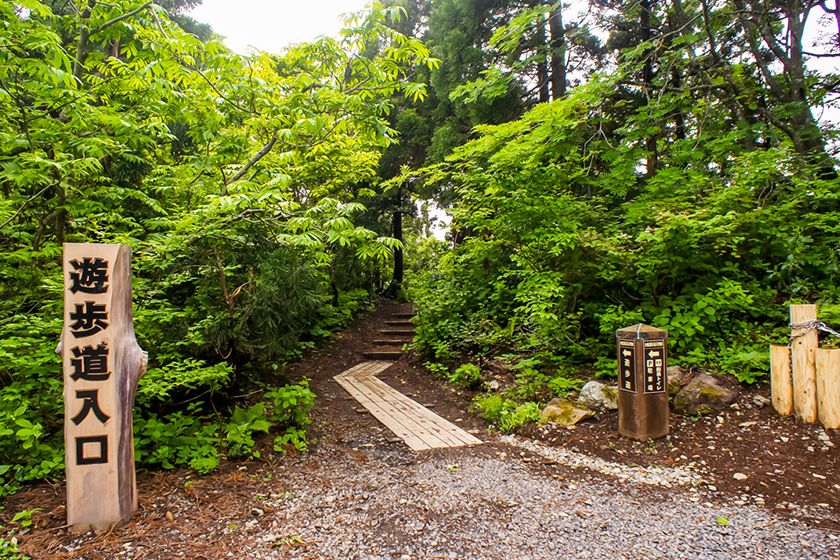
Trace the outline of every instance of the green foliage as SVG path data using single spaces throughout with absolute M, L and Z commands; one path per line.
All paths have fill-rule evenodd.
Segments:
M 766 377 L 766 344 L 777 339 L 786 321 L 786 301 L 803 296 L 829 303 L 837 301 L 838 255 L 836 248 L 838 179 L 821 176 L 821 171 L 785 142 L 765 150 L 742 150 L 737 133 L 721 123 L 691 130 L 692 139 L 675 139 L 659 152 L 656 169 L 645 172 L 642 145 L 649 119 L 665 120 L 678 109 L 686 122 L 700 122 L 707 109 L 683 99 L 665 98 L 650 102 L 633 116 L 618 108 L 627 103 L 620 73 L 596 77 L 555 102 L 537 106 L 517 121 L 479 128 L 476 138 L 458 149 L 444 162 L 401 178 L 455 186 L 456 199 L 452 209 L 455 229 L 467 235 L 436 266 L 409 279 L 418 312 L 415 348 L 449 364 L 464 356 L 492 359 L 508 354 L 537 361 L 520 369 L 510 399 L 537 401 L 572 390 L 577 370 L 611 377 L 615 375 L 615 329 L 643 322 L 668 330 L 672 362 L 729 373 L 748 383 Z M 564 372 L 553 379 L 544 373 L 556 369 Z
M 287 453 L 290 448 L 294 449 L 298 452 L 304 452 L 308 451 L 308 439 L 306 430 L 302 428 L 289 427 L 284 434 L 275 437 L 273 448 L 276 452 Z
M 202 360 L 187 359 L 171 363 L 158 368 L 150 368 L 138 383 L 137 402 L 139 406 L 149 406 L 155 402 L 162 402 L 173 399 L 179 396 L 200 391 L 212 394 L 219 391 L 230 381 L 233 371 L 229 364 L 223 362 L 208 366 Z
M 423 365 L 427 370 L 436 375 L 440 377 L 446 378 L 449 374 L 449 368 L 445 365 L 440 363 L 432 362 L 425 362 Z
M 546 383 L 552 397 L 567 397 L 569 393 L 579 391 L 585 382 L 581 379 L 575 378 L 569 378 L 562 375 L 555 375 L 549 379 Z
M 32 515 L 43 510 L 40 508 L 34 508 L 30 509 L 22 510 L 15 514 L 12 519 L 12 522 L 18 524 L 22 528 L 26 528 L 31 527 L 33 522 Z
M 483 379 L 480 368 L 474 364 L 466 363 L 459 366 L 452 372 L 447 375 L 446 378 L 450 383 L 467 388 L 477 388 L 483 383 Z
M 384 229 L 357 199 L 357 193 L 374 191 L 380 156 L 395 138 L 386 116 L 400 95 L 419 103 L 425 95 L 425 84 L 414 78 L 416 68 L 433 69 L 438 63 L 420 41 L 394 30 L 397 12 L 378 3 L 348 18 L 341 36 L 293 46 L 281 53 L 240 56 L 228 50 L 209 30 L 177 12 L 192 0 L 142 5 L 134 1 L 92 2 L 88 11 L 76 5 L 29 0 L 22 4 L 0 3 L 0 247 L 0 493 L 12 492 L 21 482 L 60 475 L 63 459 L 60 361 L 53 352 L 62 328 L 63 283 L 60 256 L 63 242 L 120 242 L 131 246 L 136 333 L 150 357 L 149 370 L 139 385 L 136 413 L 137 455 L 141 465 L 168 468 L 184 464 L 204 473 L 215 467 L 223 455 L 252 455 L 257 434 L 274 430 L 302 449 L 311 395 L 300 390 L 266 404 L 235 405 L 228 397 L 282 378 L 283 366 L 344 325 L 370 302 L 378 274 L 401 244 L 376 232 Z M 277 417 L 261 418 L 262 405 Z
M 180 411 L 168 413 L 165 417 L 154 413 L 135 418 L 135 446 L 137 460 L 142 464 L 171 469 L 179 465 L 186 465 L 203 475 L 217 467 L 223 455 L 234 458 L 245 457 L 259 457 L 259 452 L 255 448 L 258 434 L 282 432 L 274 439 L 274 450 L 285 451 L 289 445 L 300 451 L 305 451 L 308 447 L 306 428 L 311 422 L 309 415 L 315 401 L 315 395 L 308 389 L 308 381 L 304 380 L 297 384 L 276 387 L 265 392 L 264 400 L 245 408 L 235 405 L 227 421 L 220 422 L 218 416 L 203 411 L 199 403 L 189 404 L 186 413 Z
M 525 423 L 536 422 L 540 417 L 540 407 L 535 402 L 527 402 L 523 404 L 519 404 L 515 401 L 496 394 L 488 394 L 476 397 L 473 402 L 473 408 L 486 420 L 492 423 L 504 432 L 514 431 Z
M 309 388 L 308 380 L 304 379 L 297 384 L 275 388 L 265 393 L 265 398 L 270 399 L 271 404 L 269 416 L 273 423 L 292 428 L 304 428 L 310 424 L 309 413 L 315 403 L 315 395 Z
M 271 423 L 266 418 L 265 403 L 259 402 L 245 410 L 236 406 L 230 418 L 224 427 L 224 444 L 227 449 L 228 456 L 236 458 L 245 456 L 258 457 L 259 453 L 253 450 L 255 444 L 254 433 L 267 433 L 271 427 Z
M 8 540 L 2 536 L 0 536 L 0 560 L 29 560 L 29 557 L 21 553 L 16 543 L 12 540 Z M 0 525 L 0 531 L 4 528 Z
M 190 406 L 186 414 L 180 411 L 169 414 L 164 418 L 160 418 L 157 414 L 151 413 L 143 417 L 135 418 L 134 426 L 135 440 L 135 457 L 140 464 L 171 469 L 178 465 L 186 465 L 201 474 L 205 474 L 218 466 L 220 459 L 218 449 L 220 442 L 219 425 L 209 421 L 209 417 L 202 415 L 196 406 Z

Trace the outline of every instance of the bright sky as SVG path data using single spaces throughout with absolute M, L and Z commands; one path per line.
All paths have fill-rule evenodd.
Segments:
M 357 11 L 364 7 L 368 0 L 203 0 L 202 4 L 191 11 L 190 16 L 197 20 L 211 25 L 215 32 L 225 37 L 225 44 L 237 52 L 247 54 L 250 47 L 270 52 L 278 52 L 291 43 L 309 41 L 321 35 L 335 36 L 342 27 L 339 15 Z

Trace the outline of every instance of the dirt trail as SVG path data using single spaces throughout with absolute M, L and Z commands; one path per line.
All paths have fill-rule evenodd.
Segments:
M 333 342 L 316 351 L 292 369 L 294 375 L 309 377 L 318 397 L 312 431 L 312 452 L 294 457 L 265 453 L 263 461 L 228 462 L 210 476 L 200 477 L 183 470 L 139 475 L 141 509 L 130 523 L 105 535 L 73 537 L 64 531 L 63 489 L 42 484 L 7 501 L 7 512 L 31 506 L 45 509 L 35 516 L 35 529 L 21 538 L 22 547 L 32 558 L 137 559 L 296 558 L 458 559 L 653 558 L 840 558 L 840 535 L 831 528 L 785 517 L 730 496 L 706 490 L 703 471 L 665 465 L 654 469 L 488 432 L 483 423 L 466 411 L 465 399 L 404 357 L 379 378 L 486 441 L 482 446 L 415 453 L 382 426 L 333 381 L 333 376 L 364 360 L 362 353 L 384 319 L 401 308 L 385 301 L 377 312 L 354 323 Z

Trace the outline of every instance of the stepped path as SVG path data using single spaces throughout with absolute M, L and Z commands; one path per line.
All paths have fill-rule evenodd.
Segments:
M 333 378 L 378 420 L 415 451 L 480 444 L 481 440 L 438 415 L 378 379 L 376 375 L 388 369 L 393 363 L 383 360 L 397 360 L 403 355 L 402 346 L 410 342 L 414 332 L 414 325 L 409 319 L 413 314 L 407 311 L 393 312 L 391 320 L 383 320 L 384 328 L 377 331 L 382 338 L 372 340 L 375 348 L 364 351 L 365 358 L 379 361 L 366 361 L 351 368 Z
M 502 435 L 487 428 L 486 422 L 468 411 L 472 395 L 462 394 L 420 366 L 418 357 L 401 347 L 410 337 L 408 307 L 387 301 L 308 355 L 288 372 L 292 379 L 307 377 L 317 397 L 307 453 L 284 455 L 272 452 L 272 435 L 260 443 L 258 458 L 224 460 L 217 470 L 203 477 L 188 469 L 138 473 L 140 511 L 127 525 L 101 535 L 72 536 L 65 531 L 63 483 L 40 484 L 4 500 L 0 521 L 7 529 L 15 512 L 36 508 L 28 532 L 18 536 L 21 546 L 33 559 L 68 560 L 258 559 L 263 560 L 524 560 L 747 559 L 840 559 L 840 539 L 834 495 L 789 491 L 783 500 L 795 505 L 780 512 L 770 502 L 763 508 L 751 500 L 764 488 L 758 473 L 746 469 L 768 446 L 717 475 L 695 458 L 692 466 L 674 466 L 674 458 L 682 454 L 708 458 L 706 434 L 718 434 L 727 428 L 745 439 L 760 427 L 736 428 L 738 420 L 685 420 L 687 427 L 708 426 L 692 452 L 687 440 L 627 443 L 610 434 L 592 435 L 596 422 L 568 431 L 566 444 L 548 445 L 545 427 L 533 427 L 534 439 Z M 779 453 L 772 459 L 786 472 L 778 478 L 780 484 L 797 474 L 787 457 Z M 609 457 L 610 447 L 628 453 L 637 448 L 649 461 L 642 466 L 617 454 Z M 723 490 L 735 471 L 750 474 L 737 490 Z M 419 436 L 419 425 L 448 444 L 438 448 Z M 806 471 L 824 476 L 823 485 L 838 484 L 838 470 Z M 403 415 L 395 430 L 383 423 L 389 405 L 388 417 Z M 819 440 L 810 428 L 795 426 L 798 434 L 810 433 L 807 445 Z M 608 450 L 599 453 L 579 447 L 587 440 Z M 432 414 L 446 421 L 446 430 L 430 419 Z M 840 435 L 830 434 L 832 445 L 840 446 Z M 472 436 L 484 443 L 470 446 Z M 387 358 L 372 352 L 391 352 Z

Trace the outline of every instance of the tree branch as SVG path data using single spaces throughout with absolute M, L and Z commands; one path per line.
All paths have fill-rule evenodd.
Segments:
M 153 1 L 149 1 L 136 9 L 116 17 L 106 22 L 90 31 L 90 35 L 93 35 L 102 31 L 123 20 L 131 18 L 152 5 Z
M 815 53 L 807 51 L 802 51 L 802 54 L 812 57 L 823 58 L 831 58 L 840 57 L 840 52 L 830 53 Z
M 0 226 L 0 230 L 14 220 L 18 216 L 19 216 L 28 205 L 41 195 L 48 189 L 54 185 L 48 185 L 42 189 L 35 194 L 26 201 L 23 204 L 15 213 L 4 222 Z
M 229 180 L 225 181 L 225 185 L 228 185 L 242 178 L 248 171 L 252 167 L 257 163 L 265 156 L 269 153 L 276 143 L 278 138 L 278 134 L 276 131 L 267 143 L 252 157 L 246 163 L 236 174 L 232 176 Z

